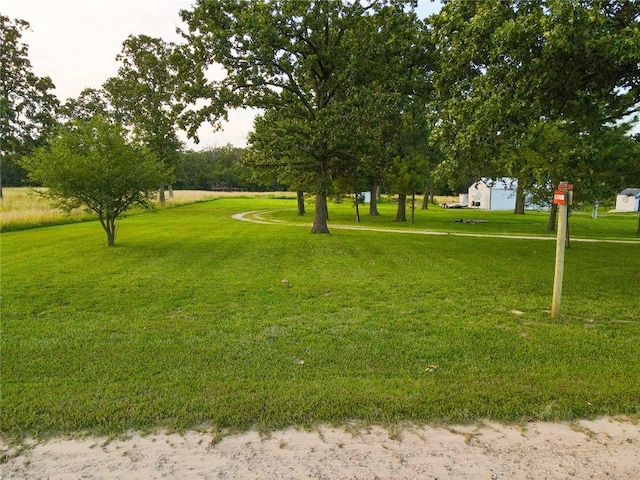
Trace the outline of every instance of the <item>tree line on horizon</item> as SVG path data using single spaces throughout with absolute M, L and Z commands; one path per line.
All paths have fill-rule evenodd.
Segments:
M 33 74 L 21 33 L 29 24 L 3 16 L 0 88 L 2 181 L 7 185 L 25 182 L 63 182 L 60 164 L 68 181 L 75 172 L 86 179 L 97 151 L 109 152 L 109 148 L 71 149 L 73 135 L 77 145 L 103 147 L 121 137 L 121 156 L 131 163 L 144 158 L 153 174 L 140 183 L 130 174 L 130 183 L 146 193 L 130 202 L 146 204 L 151 192 L 159 191 L 163 202 L 166 185 L 203 188 L 236 182 L 251 189 L 268 188 L 274 181 L 315 197 L 313 233 L 327 233 L 327 198 L 337 193 L 377 192 L 381 187 L 398 196 L 398 221 L 407 220 L 403 209 L 412 194 L 465 188 L 481 177 L 518 179 L 516 213 L 524 213 L 525 191 L 535 194 L 537 203 L 548 203 L 559 181 L 568 180 L 576 185 L 575 200 L 588 205 L 612 196 L 622 188 L 640 186 L 640 134 L 631 135 L 640 107 L 640 3 L 622 0 L 488 0 L 483 2 L 447 1 L 439 13 L 421 20 L 415 13 L 416 2 L 403 0 L 294 0 L 281 2 L 240 0 L 198 0 L 190 10 L 181 10 L 182 42 L 173 43 L 144 35 L 130 36 L 123 43 L 118 72 L 98 89 L 88 89 L 61 104 L 52 93 L 53 81 Z M 246 150 L 228 146 L 201 152 L 185 151 L 177 133 L 182 130 L 197 143 L 197 129 L 207 123 L 217 130 L 231 108 L 259 108 Z M 109 154 L 100 174 L 105 176 L 120 160 Z M 220 66 L 227 75 L 221 79 L 209 73 Z M 113 171 L 127 172 L 126 162 Z M 378 214 L 373 202 L 369 214 Z

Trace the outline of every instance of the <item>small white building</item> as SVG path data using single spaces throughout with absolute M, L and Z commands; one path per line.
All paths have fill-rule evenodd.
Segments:
M 517 180 L 510 178 L 505 178 L 494 180 L 487 178 L 483 178 L 471 186 L 468 191 L 468 206 L 474 208 L 485 210 L 513 210 L 516 204 Z
M 616 205 L 615 210 L 620 211 L 635 212 L 640 211 L 640 188 L 627 188 L 618 194 L 616 198 Z

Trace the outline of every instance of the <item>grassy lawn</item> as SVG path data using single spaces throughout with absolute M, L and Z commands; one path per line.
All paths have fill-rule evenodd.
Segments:
M 640 416 L 640 244 L 575 243 L 567 253 L 561 321 L 549 319 L 556 243 L 551 241 L 414 235 L 333 229 L 331 235 L 313 235 L 288 225 L 258 225 L 231 219 L 232 214 L 252 210 L 279 210 L 270 216 L 289 222 L 311 222 L 312 212 L 300 220 L 295 214 L 295 200 L 253 199 L 223 199 L 130 216 L 121 223 L 116 247 L 107 249 L 103 231 L 97 221 L 2 233 L 1 377 L 0 433 L 15 438 L 87 431 L 104 435 L 163 426 L 174 430 L 205 426 L 220 429 L 268 428 L 354 420 L 385 425 L 401 422 L 470 422 L 486 418 L 508 422 L 567 419 L 622 414 Z M 544 234 L 546 215 L 532 213 L 522 217 L 467 211 L 446 211 L 436 208 L 420 213 L 417 225 L 401 227 Z M 613 215 L 594 220 L 578 215 L 572 225 L 574 235 L 634 238 L 637 216 Z M 353 222 L 353 208 L 330 205 L 331 224 Z M 363 222 L 393 228 L 393 204 L 385 204 L 381 218 L 363 217 Z M 473 216 L 487 218 L 488 224 L 458 224 L 453 220 Z
M 527 211 L 525 215 L 518 215 L 505 211 L 488 211 L 472 209 L 452 209 L 448 210 L 436 205 L 430 205 L 428 210 L 424 211 L 417 204 L 415 212 L 415 223 L 411 224 L 410 209 L 407 205 L 407 223 L 393 222 L 398 204 L 390 201 L 384 201 L 377 206 L 382 216 L 374 217 L 368 216 L 368 205 L 360 205 L 361 225 L 367 227 L 418 230 L 423 229 L 447 232 L 493 234 L 542 235 L 556 238 L 556 234 L 547 230 L 549 212 Z M 608 214 L 601 208 L 598 219 L 591 218 L 591 211 L 572 211 L 570 218 L 570 230 L 571 236 L 587 238 L 626 238 L 640 240 L 637 234 L 638 213 Z M 355 224 L 355 207 L 346 199 L 342 204 L 329 203 L 329 210 L 332 224 Z M 313 219 L 311 214 L 301 217 L 292 215 L 291 211 L 282 210 L 271 214 L 272 218 L 283 221 L 299 223 L 310 223 Z

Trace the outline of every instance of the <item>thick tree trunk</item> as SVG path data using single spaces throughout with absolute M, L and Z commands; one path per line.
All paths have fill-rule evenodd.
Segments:
M 429 187 L 425 188 L 424 194 L 421 207 L 422 210 L 428 210 L 429 196 Z
M 380 215 L 377 207 L 378 195 L 378 187 L 376 186 L 372 186 L 370 190 L 370 194 L 371 198 L 369 206 L 369 215 L 372 216 L 378 216 Z
M 168 187 L 169 193 L 169 198 L 172 199 L 174 198 L 173 185 L 171 184 L 170 183 Z
M 406 222 L 406 194 L 399 194 L 398 197 L 398 203 L 397 212 L 395 220 L 397 222 Z
M 328 215 L 327 202 L 327 198 L 326 193 L 316 193 L 315 207 L 314 222 L 310 233 L 325 234 L 330 233 L 327 225 Z
M 297 198 L 297 205 L 298 215 L 301 216 L 305 215 L 306 211 L 305 212 L 304 193 L 302 190 L 297 190 L 296 194 Z
M 551 206 L 548 224 L 547 230 L 550 231 L 555 231 L 556 229 L 557 214 L 558 210 L 556 204 L 552 204 Z
M 516 201 L 514 209 L 514 214 L 525 214 L 525 195 L 524 188 L 521 182 L 518 182 L 518 185 L 516 193 Z
M 161 205 L 164 205 L 166 202 L 165 191 L 165 187 L 164 183 L 162 184 L 161 184 L 158 191 L 159 195 L 159 201 Z
M 354 200 L 356 213 L 356 217 L 357 223 L 360 223 L 359 200 L 358 192 L 355 192 L 354 195 Z

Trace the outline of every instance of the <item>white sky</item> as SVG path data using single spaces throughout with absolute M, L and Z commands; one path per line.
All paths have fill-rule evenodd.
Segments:
M 144 34 L 170 41 L 179 41 L 175 29 L 181 25 L 179 14 L 180 9 L 189 9 L 194 2 L 190 0 L 2 0 L 0 12 L 12 19 L 23 19 L 30 23 L 31 31 L 23 32 L 22 41 L 29 46 L 29 57 L 35 74 L 39 76 L 50 76 L 56 86 L 55 91 L 61 102 L 77 97 L 84 88 L 99 88 L 108 78 L 116 75 L 118 66 L 115 57 L 121 50 L 123 41 L 130 35 Z M 229 143 L 241 147 L 246 145 L 247 134 L 252 128 L 255 112 L 247 110 L 237 110 L 229 113 L 229 120 L 219 132 L 213 132 L 211 127 L 205 125 L 199 130 L 200 143 L 197 147 L 190 141 L 186 142 L 188 148 L 198 149 L 225 145 Z M 418 14 L 422 17 L 440 9 L 439 1 L 419 0 Z

